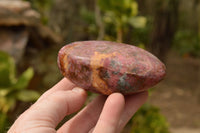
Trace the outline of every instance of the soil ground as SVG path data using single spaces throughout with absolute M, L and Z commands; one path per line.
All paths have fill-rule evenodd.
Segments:
M 170 52 L 167 59 L 166 63 L 167 71 L 167 75 L 165 79 L 159 84 L 155 87 L 155 89 L 152 93 L 149 100 L 152 104 L 157 106 L 161 108 L 161 113 L 165 116 L 170 125 L 171 131 L 173 133 L 200 133 L 200 59 L 197 59 L 189 57 L 185 58 L 181 57 L 175 53 L 174 52 Z

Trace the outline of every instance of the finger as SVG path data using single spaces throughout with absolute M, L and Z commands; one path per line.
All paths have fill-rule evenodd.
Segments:
M 75 86 L 69 79 L 65 78 L 64 77 L 61 81 L 54 86 L 53 87 L 51 90 L 52 91 L 65 90 L 69 90 L 75 87 Z
M 105 101 L 107 97 L 101 95 L 96 98 L 90 103 L 81 111 L 74 117 L 63 125 L 58 131 L 58 133 L 65 133 L 63 132 L 70 133 L 88 133 L 90 129 L 94 127 L 96 125 L 96 121 L 97 122 L 103 107 Z
M 38 100 L 39 101 L 44 98 L 45 98 L 49 95 L 57 91 L 64 90 L 62 91 L 66 90 L 70 90 L 74 88 L 75 86 L 73 83 L 66 78 L 63 78 L 60 82 L 55 85 L 50 89 L 43 94 Z
M 49 95 L 44 99 L 41 100 L 30 107 L 26 112 L 21 115 L 15 123 L 19 125 L 24 125 L 22 126 L 17 126 L 23 131 L 30 131 L 36 128 L 40 127 L 41 131 L 44 128 L 54 129 L 57 125 L 64 117 L 65 116 L 74 112 L 81 108 L 85 101 L 87 96 L 87 94 L 83 89 L 77 88 L 72 89 L 74 90 L 62 91 L 56 91 L 56 92 Z
M 148 92 L 146 91 L 144 92 L 143 92 L 132 95 L 126 97 L 125 100 L 126 101 L 125 108 L 122 115 L 119 123 L 118 130 L 121 131 L 128 122 L 140 107 L 144 104 L 148 97 Z
M 95 128 L 94 129 L 93 133 L 101 133 L 99 132 L 106 133 L 114 133 L 118 132 L 116 130 L 118 126 L 120 118 L 124 109 L 125 103 L 125 101 L 123 95 L 119 93 L 113 93 L 115 94 L 111 94 L 106 101 L 102 112 Z
M 42 100 L 38 103 L 37 104 L 32 106 L 33 109 L 38 109 L 36 110 L 42 109 L 40 110 L 44 109 L 44 111 L 53 116 L 49 117 L 53 119 L 52 120 L 56 123 L 54 125 L 56 126 L 64 117 L 65 116 L 74 112 L 78 110 L 84 103 L 87 97 L 87 93 L 82 89 L 77 87 L 71 90 L 65 91 L 57 91 L 49 95 L 49 96 Z M 40 114 L 42 114 L 41 111 Z

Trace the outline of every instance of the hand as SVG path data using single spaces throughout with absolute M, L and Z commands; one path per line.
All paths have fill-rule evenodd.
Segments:
M 144 92 L 125 97 L 119 93 L 114 93 L 107 97 L 105 96 L 99 96 L 90 103 L 71 119 L 65 123 L 56 131 L 55 129 L 58 124 L 65 116 L 77 111 L 81 108 L 85 101 L 87 97 L 87 93 L 83 89 L 75 87 L 75 85 L 65 78 L 42 95 L 31 107 L 22 114 L 19 117 L 12 126 L 8 132 L 9 133 L 71 133 L 116 133 L 121 131 L 129 120 L 142 104 L 146 101 L 148 93 Z

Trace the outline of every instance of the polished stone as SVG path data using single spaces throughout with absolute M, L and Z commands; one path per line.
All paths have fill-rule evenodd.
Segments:
M 58 64 L 62 74 L 78 86 L 90 91 L 108 95 L 114 92 L 119 92 L 125 95 L 140 92 L 146 90 L 151 87 L 155 85 L 162 80 L 165 75 L 166 71 L 165 65 L 156 57 L 150 53 L 140 48 L 131 45 L 120 43 L 105 41 L 82 41 L 69 44 L 65 46 L 59 51 L 58 58 Z

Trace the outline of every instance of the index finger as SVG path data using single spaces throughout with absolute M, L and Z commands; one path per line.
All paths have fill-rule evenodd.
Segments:
M 50 89 L 43 94 L 38 100 L 39 101 L 44 98 L 51 94 L 56 92 L 56 91 L 71 90 L 75 87 L 77 86 L 71 82 L 71 81 L 66 78 L 64 78 L 60 81 Z

